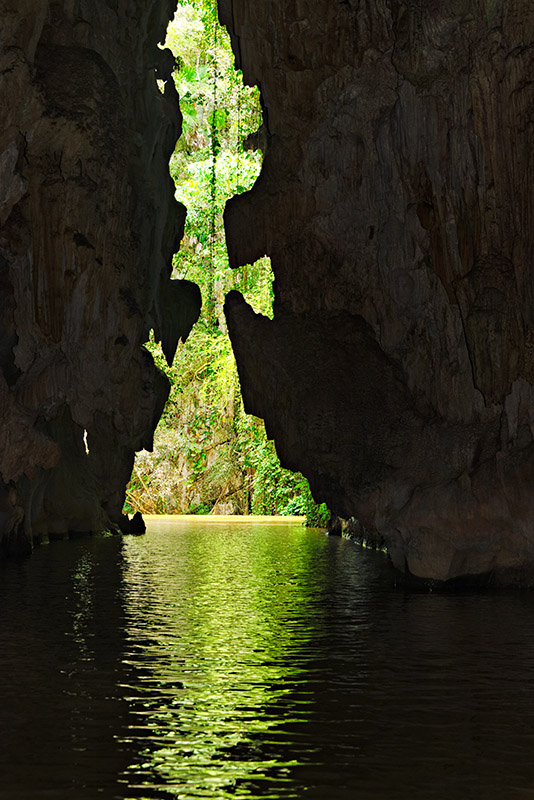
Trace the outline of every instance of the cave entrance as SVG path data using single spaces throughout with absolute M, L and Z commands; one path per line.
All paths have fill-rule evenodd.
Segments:
M 238 289 L 256 312 L 272 317 L 273 281 L 269 258 L 235 270 L 229 268 L 222 217 L 227 199 L 250 189 L 259 175 L 264 154 L 252 144 L 263 120 L 258 89 L 244 86 L 242 74 L 236 70 L 229 35 L 219 24 L 216 1 L 210 0 L 180 0 L 168 29 L 166 45 L 173 52 L 176 65 L 174 77 L 183 116 L 183 130 L 169 165 L 176 187 L 176 197 L 188 210 L 182 245 L 173 260 L 173 277 L 194 281 L 201 289 L 203 304 L 201 316 L 185 344 L 180 345 L 170 370 L 153 338 L 147 345 L 160 369 L 166 372 L 171 382 L 170 397 L 154 438 L 154 451 L 138 453 L 127 493 L 125 511 L 149 514 L 305 514 L 315 508 L 306 479 L 281 468 L 273 443 L 267 439 L 263 421 L 244 413 L 237 371 L 223 312 L 224 297 L 231 289 Z

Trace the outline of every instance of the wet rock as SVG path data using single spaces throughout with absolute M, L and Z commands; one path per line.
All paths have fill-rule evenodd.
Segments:
M 119 521 L 119 529 L 122 534 L 141 535 L 146 532 L 146 525 L 140 512 L 136 512 L 131 519 L 124 515 L 122 517 Z
M 378 532 L 367 529 L 362 525 L 360 521 L 353 517 L 346 519 L 341 518 L 337 516 L 332 516 L 328 530 L 328 535 L 336 535 L 355 542 L 365 548 L 377 550 L 384 550 L 386 546 L 384 539 Z

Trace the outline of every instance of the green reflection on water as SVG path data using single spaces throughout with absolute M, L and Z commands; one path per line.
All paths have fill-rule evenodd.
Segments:
M 320 609 L 309 575 L 317 576 L 324 539 L 299 526 L 217 525 L 163 520 L 150 526 L 147 537 L 125 541 L 125 597 L 129 650 L 125 663 L 134 679 L 127 690 L 134 720 L 130 736 L 141 748 L 141 761 L 131 766 L 128 784 L 162 789 L 167 797 L 254 797 L 250 779 L 265 781 L 261 797 L 292 797 L 291 792 L 279 793 L 290 770 L 298 762 L 267 758 L 269 733 L 281 725 L 300 721 L 300 704 L 293 699 L 284 706 L 284 700 L 300 681 L 310 636 L 318 637 Z M 276 781 L 275 795 L 268 790 L 269 781 Z

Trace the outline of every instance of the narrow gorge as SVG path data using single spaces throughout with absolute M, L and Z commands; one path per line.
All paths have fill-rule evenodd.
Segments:
M 219 16 L 231 34 L 237 64 L 248 83 L 260 86 L 265 121 L 258 135 L 266 158 L 255 188 L 228 203 L 225 220 L 230 263 L 236 267 L 269 255 L 275 278 L 274 320 L 256 315 L 236 291 L 227 295 L 226 312 L 247 411 L 263 418 L 284 465 L 305 474 L 316 497 L 343 518 L 356 517 L 371 535 L 384 539 L 394 565 L 407 575 L 439 582 L 463 576 L 490 576 L 493 583 L 531 585 L 534 579 L 534 284 L 532 276 L 534 221 L 534 8 L 529 0 L 374 0 L 219 0 Z M 0 139 L 0 379 L 0 547 L 5 554 L 24 552 L 48 536 L 132 526 L 121 511 L 135 450 L 149 447 L 169 387 L 142 346 L 152 328 L 169 360 L 198 317 L 200 300 L 194 284 L 170 280 L 170 260 L 180 241 L 185 212 L 175 201 L 167 164 L 180 129 L 178 99 L 170 75 L 174 65 L 168 51 L 158 47 L 175 7 L 170 0 L 0 0 L 0 82 L 5 114 Z

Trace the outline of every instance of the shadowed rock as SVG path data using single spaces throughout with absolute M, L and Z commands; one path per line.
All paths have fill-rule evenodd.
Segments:
M 237 266 L 266 254 L 271 257 L 275 280 L 274 320 L 259 319 L 235 294 L 228 298 L 227 315 L 248 411 L 263 416 L 284 464 L 304 471 L 318 500 L 325 500 L 340 517 L 357 517 L 365 528 L 384 537 L 395 566 L 418 577 L 440 580 L 491 572 L 497 581 L 531 583 L 534 576 L 534 432 L 533 131 L 534 9 L 530 0 L 450 0 L 446 2 L 404 3 L 393 0 L 301 3 L 291 0 L 221 1 L 220 16 L 231 29 L 236 56 L 248 82 L 260 85 L 265 112 L 263 169 L 255 188 L 228 203 L 225 218 L 231 264 Z
M 263 128 L 246 146 L 261 145 L 266 155 L 256 187 L 227 204 L 226 223 L 230 261 L 235 267 L 269 254 L 275 276 L 274 320 L 257 317 L 237 293 L 228 297 L 227 314 L 248 410 L 263 416 L 285 464 L 305 472 L 317 497 L 343 518 L 356 517 L 368 533 L 383 537 L 397 568 L 432 581 L 489 573 L 502 582 L 532 583 L 534 544 L 534 328 L 533 241 L 534 9 L 530 0 L 445 0 L 441 2 L 294 0 L 220 0 L 219 8 L 247 82 L 260 84 L 265 112 Z M 37 536 L 126 526 L 120 511 L 136 448 L 149 447 L 169 386 L 142 345 L 153 328 L 169 360 L 199 313 L 199 293 L 191 284 L 170 282 L 170 259 L 182 235 L 185 210 L 175 203 L 167 163 L 181 125 L 169 54 L 156 46 L 175 7 L 172 0 L 66 2 L 62 0 L 0 0 L 0 72 L 3 118 L 0 146 L 0 550 L 25 552 Z
M 170 74 L 173 58 L 158 47 L 176 4 L 171 0 L 135 0 L 129 3 L 2 0 L 0 7 L 0 90 L 3 104 L 0 137 L 0 469 L 0 550 L 7 554 L 31 549 L 32 540 L 72 532 L 128 527 L 122 515 L 125 486 L 130 476 L 135 450 L 151 446 L 153 433 L 168 393 L 168 383 L 142 345 L 152 327 L 160 338 L 171 361 L 179 338 L 186 337 L 200 310 L 199 291 L 187 283 L 170 282 L 170 261 L 182 235 L 185 211 L 176 201 L 167 165 L 181 126 L 178 100 Z M 157 88 L 156 77 L 166 81 L 164 95 Z

